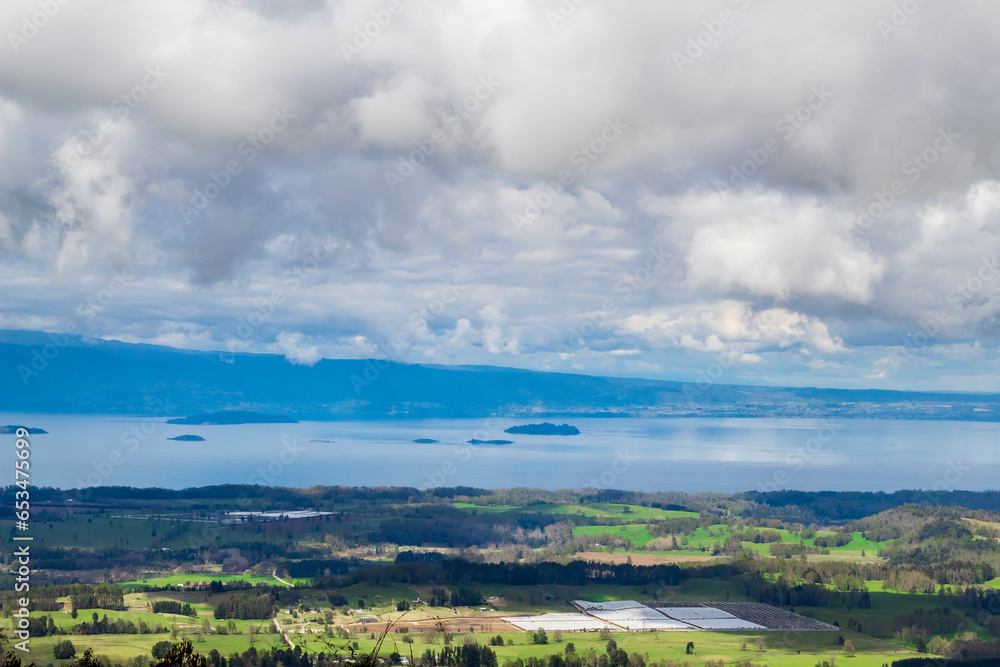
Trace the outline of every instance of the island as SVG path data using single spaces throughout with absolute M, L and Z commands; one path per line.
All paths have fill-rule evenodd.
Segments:
M 0 427 L 0 434 L 16 434 L 18 429 L 24 428 L 28 431 L 29 435 L 43 434 L 47 434 L 48 432 L 40 428 L 34 428 L 15 425 L 7 425 Z
M 332 443 L 335 441 L 331 439 L 312 439 L 307 442 L 312 443 Z
M 546 422 L 538 424 L 531 424 L 515 426 L 509 428 L 505 430 L 506 433 L 515 434 L 540 435 L 577 435 L 581 433 L 577 427 L 566 424 L 558 425 Z
M 215 412 L 168 420 L 167 424 L 196 425 L 226 425 L 280 423 L 298 423 L 297 420 L 285 416 L 245 411 L 230 410 Z
M 515 441 L 507 440 L 488 440 L 472 439 L 467 441 L 468 444 L 481 445 L 506 445 L 513 444 Z
M 178 436 L 169 438 L 167 440 L 180 441 L 192 442 L 201 441 L 205 441 L 205 438 L 197 435 L 186 434 Z
M 430 444 L 439 443 L 440 441 L 434 439 L 426 438 L 418 438 L 413 441 L 414 443 L 423 444 Z

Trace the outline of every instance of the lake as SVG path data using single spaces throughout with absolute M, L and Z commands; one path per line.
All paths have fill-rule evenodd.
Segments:
M 27 424 L 50 432 L 30 437 L 32 485 L 68 488 L 99 485 L 156 486 L 174 488 L 224 483 L 251 483 L 298 487 L 313 485 L 473 486 L 491 488 L 523 486 L 549 489 L 590 487 L 622 489 L 731 492 L 749 490 L 797 489 L 802 490 L 997 489 L 1000 476 L 1000 423 L 869 420 L 749 419 L 635 419 L 589 418 L 561 419 L 581 428 L 578 436 L 505 435 L 503 428 L 536 420 L 496 418 L 395 421 L 304 422 L 296 424 L 213 426 L 167 425 L 164 420 L 125 417 L 0 413 L 0 424 Z M 514 439 L 511 445 L 467 445 L 473 439 Z M 13 435 L 3 436 L 12 463 L 7 484 L 13 483 Z M 180 442 L 167 439 L 184 434 L 202 435 L 204 442 Z M 417 437 L 438 440 L 436 444 L 415 444 Z

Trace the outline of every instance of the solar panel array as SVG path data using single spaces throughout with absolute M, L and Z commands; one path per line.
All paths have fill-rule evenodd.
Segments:
M 580 613 L 549 613 L 536 616 L 503 617 L 503 620 L 523 630 L 534 631 L 538 630 L 571 632 L 578 631 L 594 631 L 611 627 L 605 621 Z
M 706 630 L 764 630 L 766 627 L 738 617 L 726 611 L 716 608 L 706 606 L 692 607 L 673 607 L 658 607 L 656 611 L 676 620 L 681 621 L 695 628 Z
M 691 626 L 683 622 L 667 618 L 656 610 L 646 607 L 637 607 L 606 611 L 590 611 L 589 614 L 622 628 L 632 631 L 667 630 L 692 630 Z
M 783 609 L 762 603 L 746 602 L 721 602 L 712 604 L 720 609 L 727 611 L 740 618 L 760 624 L 771 630 L 833 631 L 839 629 L 835 626 L 830 625 L 814 619 L 787 611 Z
M 735 602 L 687 603 L 621 601 L 593 602 L 576 600 L 571 603 L 583 613 L 552 613 L 533 616 L 503 617 L 503 620 L 519 628 L 530 631 L 595 631 L 605 628 L 630 631 L 687 630 L 836 630 L 833 626 L 762 603 Z
M 658 612 L 679 620 L 700 619 L 721 619 L 734 618 L 734 615 L 726 611 L 711 607 L 661 607 L 655 608 Z
M 572 604 L 583 611 L 588 613 L 594 611 L 612 611 L 635 608 L 645 608 L 648 606 L 638 602 L 629 600 L 624 601 L 591 602 L 580 600 L 574 600 Z

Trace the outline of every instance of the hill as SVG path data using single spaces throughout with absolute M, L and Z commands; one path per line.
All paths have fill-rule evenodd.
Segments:
M 296 423 L 298 421 L 285 416 L 238 410 L 223 410 L 217 412 L 195 415 L 184 418 L 169 419 L 166 423 L 185 425 L 226 425 L 249 424 L 280 423 Z
M 213 411 L 240 410 L 287 415 L 301 420 L 480 417 L 490 415 L 523 416 L 586 416 L 817 417 L 1000 421 L 1000 394 L 933 393 L 701 384 L 579 375 L 490 367 L 447 367 L 403 364 L 382 360 L 322 360 L 311 367 L 290 364 L 280 355 L 203 352 L 64 336 L 57 347 L 45 333 L 0 331 L 0 403 L 8 411 L 52 413 L 139 414 L 173 417 Z

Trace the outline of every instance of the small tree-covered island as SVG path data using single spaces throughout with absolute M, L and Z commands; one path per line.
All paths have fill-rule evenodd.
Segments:
M 565 423 L 560 425 L 547 422 L 543 422 L 538 424 L 530 424 L 514 426 L 505 430 L 506 433 L 514 434 L 537 435 L 580 435 L 580 430 L 576 427 Z

